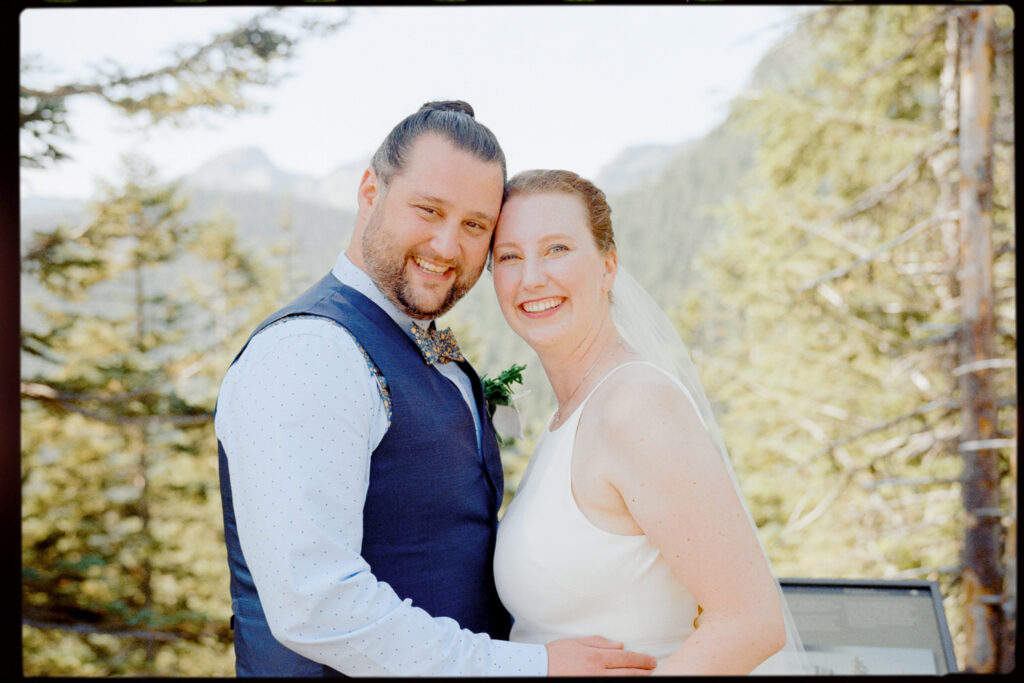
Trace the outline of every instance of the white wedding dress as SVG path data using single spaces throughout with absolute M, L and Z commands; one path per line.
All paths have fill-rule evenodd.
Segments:
M 585 517 L 577 505 L 571 487 L 571 462 L 578 424 L 591 396 L 608 378 L 630 366 L 645 365 L 664 371 L 648 361 L 629 361 L 608 372 L 559 428 L 546 430 L 540 438 L 515 495 L 498 527 L 493 571 L 499 596 L 514 619 L 510 641 L 544 643 L 560 638 L 599 635 L 624 643 L 625 648 L 663 659 L 675 652 L 695 629 L 698 610 L 696 601 L 673 573 L 667 561 L 645 535 L 622 535 L 602 530 Z M 680 383 L 673 377 L 683 394 L 694 401 Z

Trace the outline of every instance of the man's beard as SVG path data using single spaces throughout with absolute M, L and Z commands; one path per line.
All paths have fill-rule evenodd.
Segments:
M 370 276 L 386 297 L 408 315 L 417 319 L 431 319 L 439 317 L 450 310 L 475 284 L 483 270 L 483 264 L 473 273 L 464 273 L 460 264 L 454 264 L 455 278 L 446 296 L 435 310 L 422 309 L 413 303 L 414 291 L 405 272 L 405 263 L 411 259 L 412 253 L 398 251 L 383 226 L 384 219 L 382 207 L 375 211 L 368 221 L 362 239 L 362 255 Z

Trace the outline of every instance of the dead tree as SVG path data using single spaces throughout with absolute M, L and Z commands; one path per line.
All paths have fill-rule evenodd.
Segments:
M 993 374 L 1002 364 L 996 356 L 994 307 L 992 218 L 993 186 L 992 96 L 991 79 L 993 59 L 994 7 L 982 6 L 965 11 L 961 28 L 959 132 L 959 204 L 960 250 L 959 279 L 962 318 L 957 369 L 962 405 L 962 437 L 959 446 L 964 462 L 962 480 L 963 502 L 966 513 L 963 566 L 968 647 L 965 668 L 976 673 L 997 673 L 1014 658 L 999 651 L 1013 638 L 1005 639 L 1003 550 L 1005 535 L 1000 487 L 1000 448 L 1007 446 L 999 430 Z

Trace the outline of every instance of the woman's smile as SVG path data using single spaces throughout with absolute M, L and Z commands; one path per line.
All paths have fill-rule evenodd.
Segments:
M 566 297 L 549 297 L 549 298 L 537 299 L 526 301 L 519 305 L 519 308 L 527 315 L 532 318 L 540 317 L 548 315 L 553 315 L 556 310 L 560 308 Z

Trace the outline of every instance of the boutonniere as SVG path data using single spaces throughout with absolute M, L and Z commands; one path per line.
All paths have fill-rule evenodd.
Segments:
M 519 395 L 513 395 L 512 384 L 523 384 L 522 373 L 524 365 L 513 364 L 510 368 L 502 372 L 495 378 L 489 378 L 485 375 L 481 379 L 484 391 L 484 396 L 493 424 L 501 445 L 508 445 L 512 440 L 523 436 L 521 421 L 514 400 Z

